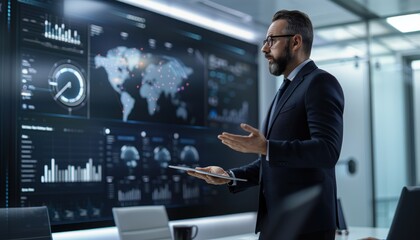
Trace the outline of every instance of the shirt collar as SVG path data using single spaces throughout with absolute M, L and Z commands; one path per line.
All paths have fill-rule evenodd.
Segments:
M 308 59 L 304 61 L 295 68 L 287 77 L 285 75 L 285 78 L 289 79 L 291 81 L 296 77 L 299 72 L 307 63 L 311 61 L 311 59 Z

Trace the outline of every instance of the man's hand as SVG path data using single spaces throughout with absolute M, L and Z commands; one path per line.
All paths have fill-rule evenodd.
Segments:
M 267 154 L 267 146 L 266 139 L 262 133 L 260 133 L 258 129 L 254 128 L 249 125 L 243 123 L 239 126 L 244 130 L 250 133 L 249 135 L 237 135 L 229 133 L 224 132 L 217 137 L 222 141 L 222 143 L 235 150 L 240 152 L 247 153 L 253 153 L 265 155 Z
M 229 183 L 232 180 L 227 179 L 214 177 L 207 175 L 191 171 L 187 171 L 188 174 L 195 177 L 205 180 L 207 183 L 215 185 L 221 185 Z M 229 176 L 227 172 L 222 168 L 217 166 L 207 166 L 209 167 L 200 168 L 198 167 L 195 169 L 208 172 L 222 175 L 227 176 Z

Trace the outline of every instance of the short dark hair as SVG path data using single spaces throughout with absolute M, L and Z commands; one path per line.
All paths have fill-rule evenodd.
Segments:
M 280 10 L 273 15 L 272 22 L 273 22 L 281 19 L 287 21 L 288 25 L 286 29 L 287 33 L 285 34 L 299 34 L 302 36 L 303 46 L 304 51 L 309 57 L 311 52 L 313 40 L 313 29 L 311 21 L 308 16 L 308 15 L 304 13 L 297 10 L 291 10 L 293 11 L 285 10 Z

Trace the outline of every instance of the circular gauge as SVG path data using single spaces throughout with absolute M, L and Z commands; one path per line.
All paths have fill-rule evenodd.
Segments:
M 132 168 L 133 168 L 137 167 L 138 163 L 139 159 L 140 161 L 140 156 L 138 150 L 133 146 L 124 145 L 123 147 L 122 145 L 120 157 L 126 163 L 127 167 Z
M 75 107 L 81 104 L 85 99 L 87 90 L 86 81 L 83 74 L 81 70 L 73 64 L 72 64 L 70 60 L 65 63 L 60 65 L 56 63 L 54 70 L 51 75 L 50 79 L 49 84 L 52 89 L 53 99 L 68 107 Z

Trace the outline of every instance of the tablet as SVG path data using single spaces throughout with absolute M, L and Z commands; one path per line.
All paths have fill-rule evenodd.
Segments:
M 212 173 L 200 170 L 196 170 L 198 169 L 182 166 L 180 166 L 168 165 L 169 168 L 171 168 L 186 171 L 191 171 L 196 172 L 202 174 L 208 175 L 214 177 L 226 179 L 237 181 L 242 181 L 246 182 L 248 180 L 240 178 L 236 178 L 229 176 L 227 176 L 219 174 Z

